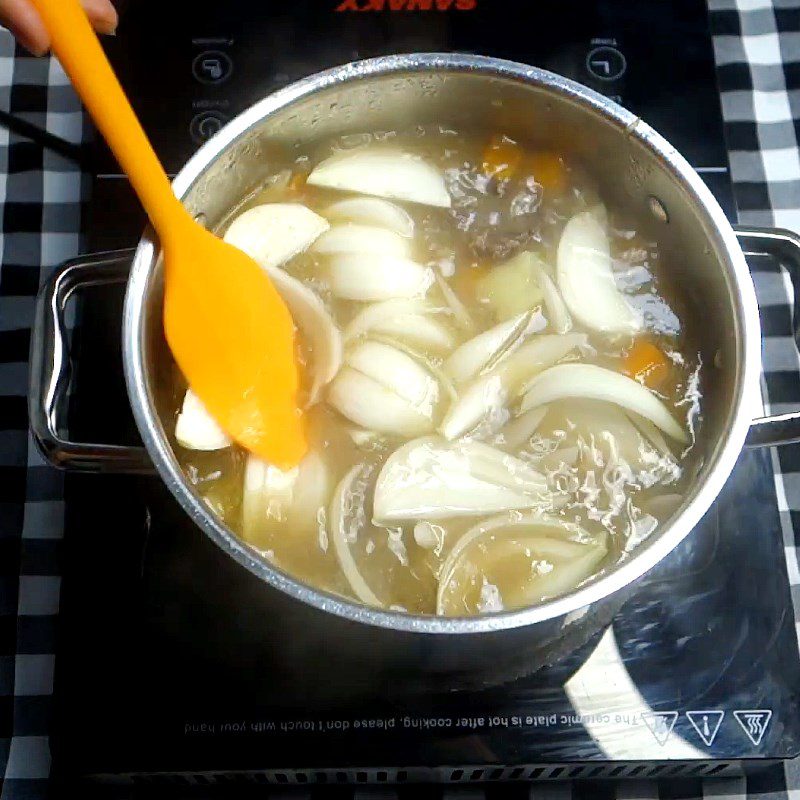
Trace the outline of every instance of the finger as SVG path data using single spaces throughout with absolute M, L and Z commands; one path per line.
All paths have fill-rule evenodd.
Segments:
M 49 47 L 49 37 L 37 13 L 27 0 L 0 0 L 0 19 L 9 29 L 22 46 L 35 55 L 43 55 Z
M 81 3 L 94 29 L 98 32 L 104 34 L 111 34 L 115 32 L 118 24 L 118 16 L 116 11 L 110 0 L 81 0 Z
M 35 55 L 42 55 L 49 49 L 50 41 L 49 36 L 37 13 L 28 0 L 0 0 L 0 19 L 11 31 L 20 44 Z M 118 22 L 118 15 L 110 0 L 82 0 L 82 4 L 92 26 L 100 33 L 109 34 L 115 32 Z

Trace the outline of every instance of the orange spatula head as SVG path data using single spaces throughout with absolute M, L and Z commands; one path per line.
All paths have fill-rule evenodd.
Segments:
M 294 328 L 290 314 L 264 271 L 248 255 L 221 241 L 195 222 L 175 197 L 168 180 L 110 66 L 78 0 L 32 0 L 50 35 L 53 49 L 129 179 L 158 234 L 163 248 L 165 280 L 164 324 L 167 340 L 177 363 L 207 410 L 234 440 L 271 463 L 283 469 L 297 465 L 307 448 L 302 417 L 297 404 L 298 370 L 295 358 Z
M 169 238 L 165 247 L 165 287 L 164 324 L 167 341 L 178 365 L 209 412 L 226 432 L 244 447 L 281 468 L 291 468 L 301 460 L 307 449 L 303 420 L 297 404 L 299 377 L 295 356 L 293 320 L 282 299 L 262 269 L 246 254 L 193 223 L 192 235 L 183 235 L 175 245 Z

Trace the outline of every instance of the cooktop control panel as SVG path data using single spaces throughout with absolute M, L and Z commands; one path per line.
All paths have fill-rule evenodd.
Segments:
M 192 152 L 241 111 L 273 91 L 314 72 L 354 60 L 394 53 L 434 51 L 482 54 L 538 66 L 581 82 L 629 108 L 662 133 L 707 180 L 728 213 L 733 213 L 713 59 L 703 0 L 653 0 L 645 5 L 624 0 L 566 0 L 556 3 L 532 3 L 527 0 L 300 0 L 259 4 L 257 10 L 246 0 L 179 0 L 168 20 L 158 10 L 159 0 L 138 0 L 125 9 L 117 36 L 107 42 L 107 50 L 168 172 L 176 173 Z M 97 172 L 112 176 L 120 171 L 107 151 L 99 159 Z

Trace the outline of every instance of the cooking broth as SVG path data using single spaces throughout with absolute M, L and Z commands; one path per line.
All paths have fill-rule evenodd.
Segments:
M 261 188 L 234 210 L 219 232 L 262 262 L 284 241 L 291 257 L 277 265 L 325 304 L 304 324 L 296 315 L 310 446 L 305 462 L 289 473 L 261 463 L 209 427 L 197 428 L 185 405 L 174 450 L 189 481 L 217 515 L 240 537 L 285 572 L 317 588 L 372 605 L 419 614 L 473 615 L 523 607 L 569 591 L 627 556 L 675 510 L 697 465 L 696 440 L 701 425 L 700 356 L 684 327 L 685 309 L 659 248 L 639 218 L 603 202 L 601 187 L 565 155 L 541 151 L 501 135 L 472 135 L 434 127 L 338 139 L 281 164 Z M 244 214 L 276 204 L 299 204 L 314 214 L 296 218 L 309 240 L 293 255 L 293 220 L 275 229 L 240 223 Z M 344 363 L 337 361 L 317 314 L 323 313 L 343 340 Z M 411 191 L 422 193 L 410 203 L 403 181 L 420 169 Z M 182 400 L 186 382 L 176 374 L 176 397 Z M 365 163 L 348 164 L 354 153 Z

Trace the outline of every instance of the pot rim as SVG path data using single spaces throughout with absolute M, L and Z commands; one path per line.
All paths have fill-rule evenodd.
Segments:
M 582 609 L 624 588 L 657 564 L 695 527 L 720 492 L 741 451 L 752 418 L 746 405 L 747 386 L 757 385 L 760 362 L 760 326 L 753 282 L 731 225 L 708 188 L 687 161 L 663 137 L 629 111 L 589 88 L 556 74 L 523 64 L 485 56 L 437 53 L 386 56 L 347 64 L 307 77 L 263 98 L 230 122 L 191 157 L 172 183 L 177 197 L 183 198 L 208 165 L 266 116 L 319 91 L 342 83 L 402 73 L 438 71 L 469 73 L 539 85 L 607 118 L 625 135 L 644 144 L 681 185 L 703 217 L 728 278 L 735 301 L 736 335 L 740 368 L 729 428 L 706 480 L 680 514 L 667 523 L 655 538 L 643 544 L 627 562 L 568 594 L 528 608 L 485 616 L 456 618 L 415 615 L 371 608 L 311 587 L 270 565 L 236 537 L 188 487 L 166 440 L 158 431 L 154 406 L 145 381 L 143 354 L 143 308 L 148 276 L 158 254 L 154 232 L 147 227 L 134 255 L 123 315 L 123 360 L 129 398 L 142 439 L 162 479 L 192 520 L 227 554 L 274 588 L 302 602 L 351 621 L 404 632 L 428 634 L 473 634 L 513 629 L 569 615 L 577 620 Z

